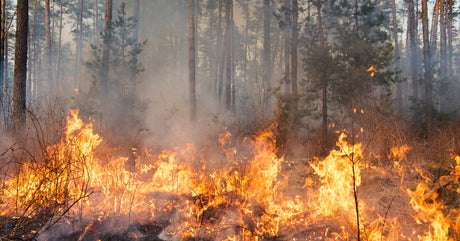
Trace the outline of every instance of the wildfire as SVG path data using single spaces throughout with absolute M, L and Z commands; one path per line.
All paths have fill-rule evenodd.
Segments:
M 290 168 L 284 157 L 277 155 L 275 132 L 276 124 L 240 142 L 234 140 L 230 132 L 226 131 L 219 136 L 216 145 L 217 154 L 210 157 L 203 154 L 204 150 L 189 144 L 182 148 L 176 147 L 155 153 L 137 150 L 135 156 L 125 157 L 104 146 L 102 137 L 94 133 L 92 125 L 84 122 L 78 117 L 78 110 L 73 110 L 68 118 L 64 136 L 60 142 L 46 148 L 43 161 L 25 161 L 18 165 L 14 175 L 4 181 L 1 196 L 0 210 L 2 216 L 18 220 L 15 230 L 23 229 L 25 221 L 29 219 L 32 227 L 35 221 L 32 217 L 42 217 L 47 213 L 53 213 L 40 227 L 63 220 L 75 230 L 80 230 L 77 236 L 82 241 L 89 235 L 103 235 L 104 220 L 115 219 L 123 220 L 121 230 L 137 223 L 156 223 L 161 230 L 157 235 L 159 239 L 168 240 L 199 239 L 206 240 L 351 240 L 359 236 L 368 240 L 453 240 L 451 232 L 459 232 L 460 220 L 458 211 L 452 210 L 446 216 L 446 206 L 439 200 L 435 189 L 428 184 L 428 180 L 418 184 L 414 191 L 406 187 L 401 194 L 411 204 L 414 220 L 407 220 L 388 214 L 392 201 L 383 212 L 375 207 L 374 198 L 360 193 L 363 183 L 370 181 L 363 149 L 361 143 L 351 144 L 346 141 L 348 135 L 341 133 L 334 150 L 324 159 L 317 158 L 309 162 L 308 166 Z M 456 165 L 450 174 L 440 178 L 443 185 L 457 184 L 460 174 L 460 156 L 453 155 Z M 391 148 L 388 159 L 403 160 L 410 147 L 404 146 Z M 412 221 L 416 229 L 408 231 L 399 226 Z M 293 186 L 296 181 L 295 174 L 302 174 L 303 185 Z M 45 231 L 36 227 L 31 235 L 36 236 Z M 142 232 L 136 232 L 129 236 L 142 239 Z

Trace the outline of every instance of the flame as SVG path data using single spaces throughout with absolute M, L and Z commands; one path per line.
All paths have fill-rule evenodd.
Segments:
M 330 216 L 335 215 L 340 210 L 350 211 L 350 216 L 356 208 L 352 197 L 354 188 L 359 186 L 361 184 L 360 169 L 358 164 L 362 156 L 361 144 L 350 145 L 344 140 L 347 136 L 342 132 L 337 143 L 338 150 L 332 150 L 325 160 L 321 161 L 317 160 L 317 163 L 311 164 L 316 174 L 320 177 L 320 181 L 323 185 L 319 187 L 319 195 L 317 200 L 312 204 L 315 206 L 317 215 Z M 355 166 L 353 174 L 353 166 Z
M 47 147 L 43 161 L 25 161 L 18 166 L 14 176 L 5 180 L 1 195 L 0 212 L 3 217 L 31 217 L 43 211 L 62 213 L 67 210 L 66 217 L 80 220 L 81 227 L 86 227 L 79 236 L 80 240 L 90 233 L 100 234 L 100 220 L 119 218 L 129 224 L 136 222 L 150 222 L 164 224 L 164 230 L 160 235 L 163 239 L 246 240 L 265 240 L 270 239 L 301 240 L 348 240 L 356 238 L 356 228 L 369 240 L 453 240 L 449 233 L 460 231 L 460 218 L 457 211 L 453 210 L 447 216 L 445 206 L 438 198 L 435 190 L 428 185 L 428 179 L 418 184 L 413 191 L 407 188 L 400 190 L 406 197 L 414 213 L 414 220 L 405 220 L 379 212 L 368 204 L 371 198 L 358 194 L 370 168 L 366 165 L 361 142 L 350 144 L 345 133 L 341 134 L 336 144 L 337 148 L 324 159 L 315 158 L 304 167 L 296 166 L 290 170 L 290 163 L 278 154 L 274 125 L 240 142 L 236 141 L 227 130 L 216 139 L 218 154 L 209 157 L 204 149 L 200 149 L 191 144 L 154 152 L 147 150 L 135 149 L 135 154 L 125 157 L 103 144 L 103 138 L 96 134 L 91 123 L 86 123 L 78 117 L 78 110 L 72 110 L 65 126 L 65 134 L 59 143 Z M 460 156 L 451 155 L 456 164 L 450 174 L 440 178 L 443 182 L 457 183 L 460 175 Z M 407 145 L 392 148 L 388 158 L 401 162 L 411 148 Z M 304 185 L 293 191 L 294 173 L 302 173 Z M 403 227 L 412 222 L 416 229 L 407 231 Z M 382 170 L 378 175 L 388 175 Z M 363 224 L 357 227 L 357 219 Z M 361 214 L 357 218 L 356 209 Z
M 373 77 L 374 77 L 375 73 L 377 73 L 377 71 L 374 66 L 375 65 L 371 65 L 366 71 L 369 72 L 370 76 Z

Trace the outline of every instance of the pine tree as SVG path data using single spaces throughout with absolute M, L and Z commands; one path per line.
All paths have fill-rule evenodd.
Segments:
M 17 2 L 17 12 L 16 35 L 15 58 L 14 76 L 13 113 L 13 120 L 15 125 L 15 129 L 16 133 L 19 133 L 25 125 L 26 121 L 26 92 L 27 70 L 27 51 L 28 19 L 28 0 L 23 0 Z

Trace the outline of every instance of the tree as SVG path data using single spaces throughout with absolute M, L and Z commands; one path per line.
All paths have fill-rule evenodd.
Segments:
M 270 89 L 271 85 L 271 75 L 272 71 L 271 60 L 271 53 L 270 30 L 270 0 L 263 0 L 263 23 L 264 29 L 263 33 L 264 37 L 263 46 L 263 97 L 263 103 L 267 109 L 270 109 L 269 96 L 268 90 Z
M 107 93 L 108 89 L 109 73 L 109 68 L 110 54 L 111 42 L 112 14 L 112 0 L 106 0 L 106 5 L 105 22 L 104 29 L 103 44 L 103 48 L 101 68 L 101 86 L 103 93 Z
M 5 24 L 6 20 L 5 0 L 1 0 L 0 7 L 0 111 L 2 110 L 4 93 L 5 73 L 5 48 L 6 30 L 6 26 Z
M 400 50 L 399 45 L 398 30 L 398 26 L 396 12 L 396 5 L 395 0 L 391 0 L 392 18 L 393 33 L 394 47 L 394 54 L 396 69 L 400 69 L 401 68 L 400 61 Z M 400 83 L 399 82 L 396 86 L 396 97 L 397 109 L 401 112 L 402 112 L 404 108 L 403 106 L 402 87 Z
M 410 51 L 410 72 L 412 84 L 413 96 L 416 100 L 418 97 L 418 88 L 417 67 L 417 53 L 416 32 L 416 26 L 417 24 L 415 15 L 414 4 L 413 0 L 409 0 L 408 9 L 409 18 L 408 16 L 409 27 L 409 31 Z
M 233 76 L 232 71 L 233 67 L 232 54 L 232 44 L 231 32 L 233 27 L 232 22 L 233 24 L 233 20 L 231 17 L 231 10 L 233 7 L 233 0 L 226 0 L 225 3 L 226 18 L 225 19 L 226 24 L 225 35 L 225 54 L 226 58 L 225 93 L 225 107 L 226 111 L 231 111 L 231 105 L 232 95 L 231 91 L 232 85 L 232 78 Z
M 431 72 L 430 49 L 429 37 L 428 20 L 427 14 L 428 10 L 427 5 L 427 0 L 422 0 L 422 17 L 423 39 L 423 45 L 424 67 L 425 91 L 426 112 L 426 116 L 428 128 L 428 131 L 430 131 L 432 127 L 432 122 L 433 122 L 432 118 L 433 116 L 432 111 L 433 107 L 432 96 L 432 87 Z
M 75 74 L 75 80 L 77 88 L 81 89 L 81 64 L 83 44 L 83 28 L 84 0 L 80 0 L 80 2 L 78 10 L 76 30 L 76 50 L 75 59 L 76 63 Z
M 52 38 L 51 34 L 50 17 L 50 0 L 45 0 L 45 13 L 46 43 L 46 62 L 47 66 L 45 70 L 47 74 L 46 76 L 47 78 L 51 93 L 55 94 L 54 93 L 55 84 L 53 80 L 53 74 L 52 67 L 53 69 L 52 58 Z
M 57 86 L 57 90 L 59 93 L 59 84 L 61 81 L 61 55 L 62 43 L 62 39 L 63 19 L 63 0 L 60 0 L 59 23 L 59 34 L 57 50 L 57 63 L 56 76 L 57 74 L 56 80 Z
M 189 87 L 190 109 L 191 113 L 190 118 L 192 122 L 196 121 L 196 101 L 195 78 L 196 74 L 195 57 L 196 59 L 195 52 L 195 4 L 194 0 L 189 0 L 189 6 L 188 11 L 189 15 L 189 19 L 188 23 L 189 27 Z
M 220 103 L 222 99 L 223 85 L 224 60 L 225 56 L 224 55 L 223 42 L 222 37 L 223 39 L 222 28 L 222 14 L 223 6 L 222 1 L 224 0 L 218 0 L 218 18 L 217 39 L 217 45 L 216 43 L 217 51 L 216 49 L 217 55 L 217 64 L 216 66 L 217 70 L 216 72 L 217 74 L 215 82 L 216 82 L 216 96 Z
M 321 97 L 322 105 L 322 114 L 321 137 L 321 145 L 323 154 L 327 153 L 328 147 L 328 107 L 328 103 L 327 105 L 328 100 L 327 93 L 328 85 L 328 81 L 326 73 L 324 69 L 323 69 L 320 74 L 323 78 L 321 82 L 322 82 L 322 99 Z M 317 5 L 316 3 L 318 18 L 318 27 L 320 39 L 320 55 L 322 60 L 325 60 L 326 54 L 324 34 L 323 26 L 322 21 L 322 13 L 321 15 L 322 9 L 321 0 L 317 0 Z
M 14 72 L 13 115 L 13 119 L 16 133 L 19 133 L 21 129 L 25 126 L 26 118 L 26 92 L 27 70 L 27 47 L 28 39 L 27 41 L 28 29 L 28 0 L 17 1 L 17 12 L 16 35 L 15 57 Z
M 447 1 L 442 1 L 439 8 L 440 14 L 440 52 L 440 76 L 439 74 L 441 87 L 440 100 L 440 111 L 445 112 L 447 105 L 447 95 L 446 97 L 448 85 L 447 78 L 447 59 L 447 15 L 448 9 L 447 5 Z
M 297 94 L 297 52 L 298 30 L 298 2 L 297 0 L 293 0 L 292 3 L 292 29 L 291 50 L 291 89 L 292 93 Z
M 291 53 L 290 46 L 290 22 L 291 24 L 290 15 L 290 0 L 285 0 L 284 5 L 284 32 L 283 30 L 284 36 L 284 76 L 285 74 L 284 83 L 284 89 L 285 93 L 289 93 L 290 91 L 290 51 Z

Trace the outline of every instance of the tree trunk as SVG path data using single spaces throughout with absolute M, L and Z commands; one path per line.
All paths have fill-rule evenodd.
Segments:
M 398 26 L 396 12 L 396 7 L 395 0 L 391 0 L 392 16 L 393 32 L 394 44 L 395 50 L 394 48 L 394 53 L 396 69 L 398 70 L 401 68 L 400 63 L 400 54 L 398 38 Z M 396 93 L 397 109 L 402 113 L 404 109 L 403 104 L 402 90 L 401 89 L 402 87 L 400 83 L 396 83 Z
M 93 23 L 93 28 L 94 32 L 93 35 L 94 41 L 99 37 L 98 28 L 99 11 L 98 10 L 99 0 L 95 0 L 95 11 Z
M 290 37 L 290 0 L 285 0 L 284 5 L 284 25 L 284 56 L 284 61 L 285 69 L 284 67 L 285 75 L 285 80 L 284 85 L 285 93 L 289 93 L 290 91 L 290 40 L 289 35 Z
M 446 7 L 447 2 L 443 0 L 440 5 L 440 61 L 440 81 L 442 86 L 447 87 L 447 46 L 446 48 L 447 40 L 447 5 Z M 440 102 L 440 112 L 446 112 L 447 103 L 446 102 L 447 88 L 445 92 L 441 91 Z
M 61 53 L 62 41 L 62 37 L 63 21 L 62 23 L 63 17 L 63 0 L 60 0 L 60 10 L 59 29 L 59 36 L 57 54 L 57 65 L 56 76 L 57 74 L 56 80 L 57 86 L 57 90 L 59 93 L 59 83 L 61 82 L 60 78 L 61 66 Z
M 328 84 L 327 77 L 325 71 L 323 71 L 322 76 L 323 76 L 322 95 L 322 117 L 321 136 L 321 140 L 322 154 L 326 154 L 328 147 L 328 121 L 327 98 L 327 90 Z M 320 36 L 320 43 L 322 59 L 325 59 L 326 53 L 325 46 L 325 42 L 322 21 L 321 4 L 321 0 L 317 0 L 317 6 L 318 24 L 318 28 Z
M 46 46 L 46 51 L 45 55 L 46 57 L 46 76 L 51 94 L 55 94 L 55 85 L 53 79 L 53 74 L 52 67 L 53 69 L 52 58 L 52 45 L 50 19 L 50 0 L 45 0 L 45 16 Z
M 4 93 L 5 73 L 5 44 L 6 29 L 5 21 L 6 23 L 5 17 L 6 19 L 5 2 L 7 0 L 1 0 L 0 9 L 0 112 L 2 112 L 3 108 Z
M 414 98 L 418 98 L 418 89 L 417 68 L 417 55 L 416 34 L 416 20 L 415 15 L 414 4 L 413 0 L 409 0 L 409 17 L 408 19 L 409 23 L 409 27 L 410 49 L 411 54 L 410 65 L 411 79 L 412 83 L 413 95 Z
M 229 53 L 231 66 L 231 79 L 230 77 L 231 83 L 231 110 L 234 114 L 236 110 L 236 87 L 235 80 L 236 82 L 235 75 L 235 67 L 233 54 L 234 52 L 234 26 L 234 21 L 233 12 L 234 14 L 233 6 L 233 2 L 232 0 L 230 7 L 230 35 L 230 49 Z
M 139 29 L 140 9 L 140 0 L 135 0 L 134 12 L 134 16 L 137 21 L 137 23 L 133 31 L 133 37 L 136 45 L 138 44 L 139 34 Z M 135 69 L 131 71 L 131 81 L 130 92 L 131 97 L 134 97 L 136 93 L 137 85 L 137 74 L 136 70 L 138 65 L 138 56 L 135 56 L 133 61 L 134 61 L 133 67 L 134 65 Z
M 223 84 L 223 79 L 224 59 L 223 42 L 222 37 L 223 39 L 222 32 L 222 0 L 218 0 L 218 20 L 217 41 L 217 70 L 216 72 L 217 74 L 215 82 L 216 84 L 216 96 L 220 103 L 221 103 L 222 98 Z
M 270 0 L 263 0 L 264 27 L 264 31 L 263 54 L 263 104 L 267 110 L 270 110 L 270 96 L 268 91 L 271 87 L 271 53 L 270 30 Z
M 189 84 L 190 112 L 191 110 L 190 118 L 192 122 L 196 122 L 196 104 L 195 81 L 195 72 L 196 68 L 195 63 L 195 5 L 194 0 L 189 0 L 188 7 L 189 19 L 188 23 L 189 27 Z
M 226 60 L 226 69 L 225 90 L 225 105 L 226 111 L 231 111 L 231 87 L 232 79 L 231 81 L 232 73 L 231 52 L 231 27 L 232 29 L 231 22 L 231 8 L 233 5 L 233 1 L 231 0 L 226 0 L 225 2 L 226 20 L 225 40 Z
M 244 64 L 243 81 L 246 81 L 247 79 L 248 73 L 249 53 L 249 31 L 250 19 L 250 15 L 249 6 L 250 0 L 247 0 L 244 6 L 242 6 L 244 9 L 245 22 L 244 39 Z
M 28 39 L 27 41 L 28 29 L 28 0 L 22 0 L 17 2 L 17 13 L 16 36 L 15 56 L 14 73 L 13 108 L 13 118 L 16 134 L 18 134 L 25 127 L 26 117 L 26 92 L 27 70 L 27 47 Z
M 428 130 L 430 134 L 432 127 L 432 111 L 433 107 L 432 94 L 431 66 L 430 55 L 429 31 L 428 26 L 428 22 L 427 11 L 428 13 L 427 4 L 427 0 L 422 0 L 422 16 L 423 38 L 423 44 L 424 66 L 425 92 L 426 110 L 426 114 Z
M 298 90 L 296 89 L 298 88 L 297 83 L 297 61 L 298 63 L 297 56 L 297 52 L 298 30 L 298 1 L 296 0 L 292 0 L 292 30 L 291 51 L 291 74 L 291 89 L 292 93 L 297 94 Z
M 430 43 L 432 58 L 433 61 L 434 59 L 434 57 L 437 50 L 437 37 L 439 14 L 440 10 L 441 0 L 436 0 L 433 11 L 432 23 Z
M 101 68 L 101 86 L 103 93 L 107 93 L 108 92 L 109 70 L 110 52 L 111 44 L 111 35 L 112 13 L 112 0 L 106 0 L 106 9 L 105 18 L 104 33 L 103 48 Z
M 82 45 L 83 37 L 82 39 L 83 14 L 84 0 L 80 0 L 80 4 L 77 21 L 77 25 L 76 27 L 77 31 L 76 44 L 75 65 L 75 80 L 74 87 L 78 88 L 79 90 L 81 87 L 81 61 L 82 55 L 81 57 L 82 51 Z
M 452 33 L 453 15 L 453 0 L 448 0 L 447 27 L 447 44 L 448 58 L 447 56 L 448 64 L 448 77 L 450 81 L 453 77 L 453 47 L 452 43 L 453 39 Z

